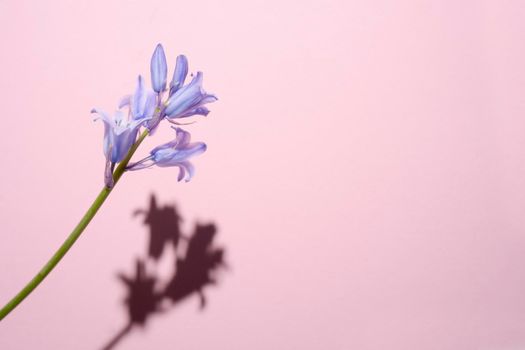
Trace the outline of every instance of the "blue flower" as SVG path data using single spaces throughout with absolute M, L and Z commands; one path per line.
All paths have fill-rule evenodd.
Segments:
M 109 116 L 105 112 L 95 109 L 91 111 L 100 115 L 97 119 L 101 119 L 104 123 L 104 153 L 106 157 L 105 178 L 106 185 L 111 188 L 113 184 L 113 172 L 115 165 L 123 160 L 137 139 L 138 132 L 141 126 L 147 128 L 150 136 L 154 134 L 155 130 L 163 119 L 167 119 L 170 123 L 182 125 L 175 120 L 196 115 L 208 115 L 210 111 L 205 105 L 217 100 L 216 96 L 208 93 L 202 88 L 203 72 L 198 72 L 186 86 L 185 83 L 188 73 L 188 59 L 183 55 L 177 56 L 174 72 L 167 92 L 167 68 L 166 57 L 162 45 L 158 44 L 153 53 L 150 66 L 152 89 L 146 86 L 143 78 L 139 75 L 137 81 L 137 86 L 133 94 L 124 96 L 119 103 L 119 110 L 128 106 L 127 119 L 122 111 L 117 111 L 114 116 Z M 194 173 L 194 169 L 188 159 L 202 153 L 206 150 L 206 146 L 203 142 L 190 143 L 190 134 L 178 128 L 173 128 L 177 131 L 175 140 L 153 149 L 148 157 L 127 167 L 128 170 L 136 170 L 156 165 L 160 167 L 176 166 L 180 169 L 178 179 L 189 181 Z
M 196 75 L 188 85 L 182 87 L 171 95 L 166 103 L 165 113 L 169 119 L 183 118 L 195 115 L 207 115 L 210 111 L 203 105 L 217 101 L 217 97 L 212 94 L 206 93 L 202 87 L 203 76 L 202 72 L 198 72 Z
M 106 185 L 111 188 L 113 184 L 112 172 L 115 164 L 123 160 L 136 139 L 138 130 L 144 119 L 134 120 L 130 121 L 126 119 L 121 111 L 116 111 L 114 116 L 111 117 L 103 111 L 95 108 L 90 112 L 99 114 L 99 117 L 94 120 L 100 119 L 104 124 L 104 133 L 103 150 L 106 158 L 105 181 Z
M 119 108 L 122 108 L 128 105 L 132 120 L 140 120 L 144 121 L 152 118 L 155 112 L 156 104 L 156 94 L 150 89 L 146 87 L 145 88 L 144 79 L 139 75 L 136 89 L 134 95 L 127 95 L 122 98 L 119 104 Z
M 124 97 L 119 106 L 122 107 L 130 104 L 132 111 L 132 117 L 135 118 L 147 115 L 152 117 L 145 125 L 150 131 L 152 135 L 160 122 L 167 117 L 168 121 L 174 124 L 179 124 L 174 119 L 190 117 L 190 116 L 199 115 L 207 116 L 210 112 L 204 105 L 217 100 L 216 96 L 206 93 L 202 87 L 203 73 L 199 71 L 189 84 L 184 85 L 188 72 L 188 61 L 185 55 L 181 55 L 177 56 L 175 68 L 169 89 L 167 100 L 163 100 L 163 93 L 166 89 L 167 70 L 166 57 L 162 45 L 159 43 L 156 47 L 151 60 L 151 77 L 153 89 L 156 93 L 156 98 L 152 97 L 150 92 L 147 91 L 140 76 L 135 98 L 128 96 Z M 135 108 L 134 101 L 141 101 L 140 106 Z
M 195 172 L 193 165 L 187 160 L 190 158 L 203 153 L 206 149 L 206 144 L 200 142 L 190 143 L 191 135 L 180 128 L 173 127 L 176 132 L 176 137 L 174 140 L 155 148 L 151 151 L 149 156 L 133 164 L 128 166 L 127 170 L 137 170 L 152 167 L 150 166 L 156 165 L 160 167 L 169 167 L 174 166 L 179 168 L 178 182 L 183 179 L 187 182 L 191 180 Z
M 164 91 L 166 87 L 167 77 L 167 68 L 166 57 L 162 45 L 158 44 L 152 56 L 150 68 L 151 72 L 151 78 L 153 90 L 158 93 Z

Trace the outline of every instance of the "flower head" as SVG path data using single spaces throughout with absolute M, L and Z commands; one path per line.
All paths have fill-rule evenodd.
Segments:
M 138 162 L 128 166 L 127 170 L 137 170 L 150 167 L 154 165 L 161 167 L 169 167 L 174 166 L 179 168 L 178 182 L 185 178 L 186 182 L 190 181 L 194 174 L 194 166 L 187 160 L 190 158 L 203 153 L 206 149 L 206 144 L 200 142 L 190 143 L 191 135 L 180 128 L 173 127 L 176 132 L 176 137 L 174 140 L 155 148 L 150 152 L 150 156 L 147 157 Z
M 173 75 L 169 88 L 169 93 L 167 99 L 163 101 L 163 93 L 166 89 L 167 70 L 166 57 L 162 45 L 158 44 L 156 47 L 151 59 L 151 78 L 153 91 L 145 88 L 143 80 L 141 76 L 139 76 L 137 88 L 133 96 L 129 95 L 124 97 L 118 107 L 130 106 L 130 108 L 133 119 L 138 119 L 151 116 L 151 119 L 143 124 L 150 130 L 150 134 L 153 134 L 160 122 L 167 117 L 168 121 L 174 124 L 179 124 L 173 120 L 197 115 L 207 116 L 210 111 L 204 105 L 216 101 L 217 97 L 212 94 L 206 93 L 202 86 L 203 76 L 202 72 L 197 73 L 189 84 L 184 85 L 188 72 L 188 61 L 185 55 L 181 55 L 177 56 L 176 63 Z
M 205 104 L 217 101 L 216 95 L 207 93 L 202 87 L 203 73 L 198 71 L 188 84 L 184 85 L 188 74 L 188 59 L 183 55 L 177 56 L 176 63 L 172 78 L 167 92 L 167 68 L 166 57 L 162 45 L 158 44 L 152 54 L 150 67 L 152 88 L 147 87 L 141 75 L 138 76 L 136 89 L 133 94 L 124 96 L 117 107 L 121 109 L 128 106 L 127 119 L 122 111 L 117 111 L 112 117 L 97 108 L 91 111 L 100 115 L 97 119 L 101 119 L 104 123 L 104 153 L 106 157 L 105 178 L 106 185 L 111 188 L 113 184 L 113 172 L 116 164 L 123 161 L 137 140 L 137 135 L 140 127 L 144 126 L 147 130 L 139 140 L 137 147 L 147 135 L 152 136 L 163 119 L 167 119 L 170 123 L 182 125 L 174 120 L 197 115 L 207 116 L 210 112 Z M 205 151 L 207 146 L 202 142 L 190 143 L 190 134 L 179 128 L 174 128 L 176 132 L 176 139 L 153 149 L 148 157 L 127 167 L 128 158 L 121 165 L 117 178 L 121 176 L 120 169 L 136 170 L 153 166 L 166 167 L 175 166 L 180 169 L 178 179 L 189 181 L 194 173 L 194 169 L 188 159 Z

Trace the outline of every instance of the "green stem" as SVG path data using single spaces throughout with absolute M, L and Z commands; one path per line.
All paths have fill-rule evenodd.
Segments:
M 44 279 L 53 269 L 69 250 L 96 214 L 99 209 L 112 191 L 112 188 L 104 187 L 94 201 L 72 232 L 49 260 L 27 285 L 6 304 L 0 311 L 0 321 L 6 316 L 32 292 Z M 130 149 L 126 156 L 119 164 L 113 174 L 114 182 L 115 186 L 125 171 L 125 169 L 136 150 L 149 133 L 147 128 L 140 136 Z

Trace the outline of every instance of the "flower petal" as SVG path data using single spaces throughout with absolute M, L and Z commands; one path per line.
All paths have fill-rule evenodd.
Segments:
M 129 106 L 131 103 L 131 95 L 124 95 L 120 100 L 118 106 L 119 109 L 125 107 L 125 106 Z
M 184 168 L 186 173 L 186 175 L 185 182 L 189 182 L 193 177 L 195 174 L 195 169 L 193 165 L 193 164 L 188 161 L 183 161 L 180 166 Z
M 166 57 L 162 45 L 158 44 L 156 47 L 151 59 L 151 63 L 150 68 L 151 74 L 152 86 L 155 92 L 159 93 L 163 91 L 166 87 L 167 75 L 167 68 Z
M 180 115 L 179 118 L 183 118 L 192 116 L 197 115 L 207 116 L 210 112 L 209 109 L 203 106 L 188 111 L 188 112 L 185 113 Z
M 194 142 L 196 143 L 191 143 L 184 148 L 181 152 L 184 152 L 186 158 L 194 157 L 199 155 L 203 153 L 207 150 L 207 146 L 205 143 L 201 142 Z
M 155 164 L 152 159 L 152 156 L 149 156 L 135 163 L 130 164 L 126 169 L 127 170 L 133 171 L 151 167 L 152 166 Z
M 165 111 L 166 115 L 173 118 L 177 116 L 186 112 L 190 109 L 192 109 L 199 103 L 202 98 L 202 91 L 201 87 L 202 79 L 202 73 L 198 72 L 196 76 L 192 80 L 189 84 L 183 87 L 176 92 L 168 99 Z
M 99 115 L 100 116 L 94 119 L 95 120 L 101 119 L 105 122 L 109 124 L 113 123 L 112 122 L 112 120 L 106 112 L 102 110 L 97 108 L 94 108 L 89 112 L 94 113 L 95 113 Z
M 131 109 L 133 117 L 137 119 L 141 117 L 144 109 L 144 105 L 146 104 L 147 95 L 146 93 L 143 79 L 141 75 L 138 76 L 136 91 L 133 96 L 132 101 Z
M 147 94 L 146 102 L 145 103 L 144 110 L 143 119 L 151 119 L 155 113 L 155 109 L 157 105 L 156 100 L 156 95 L 151 91 L 150 90 Z
M 185 167 L 179 164 L 179 165 L 176 166 L 179 168 L 179 173 L 177 179 L 178 183 L 179 182 L 184 178 L 186 177 Z
M 126 122 L 125 118 L 125 114 L 122 111 L 118 110 L 119 111 L 115 111 L 113 119 L 114 119 L 114 123 L 117 128 L 125 128 Z
M 114 137 L 113 150 L 111 154 L 111 161 L 115 163 L 122 161 L 132 146 L 136 139 L 138 129 L 128 129 Z
M 144 120 L 149 117 L 152 117 L 155 110 L 156 104 L 156 94 L 151 90 L 145 87 L 143 78 L 139 75 L 136 89 L 134 94 L 131 99 L 131 110 L 132 116 L 134 120 Z
M 106 159 L 114 163 L 120 162 L 125 156 L 135 141 L 137 136 L 138 130 L 144 120 L 133 120 L 129 123 L 125 120 L 123 111 L 116 111 L 113 118 L 109 117 L 105 112 L 94 108 L 91 113 L 97 113 L 101 116 L 95 119 L 101 119 L 104 123 L 104 137 L 103 148 Z
M 112 144 L 113 136 L 113 132 L 112 132 L 114 125 L 114 121 L 103 111 L 95 108 L 91 110 L 91 113 L 96 113 L 100 116 L 94 119 L 97 120 L 101 119 L 104 124 L 103 150 L 107 160 L 111 158 L 110 144 Z
M 196 75 L 188 85 L 184 86 L 174 93 L 168 100 L 166 104 L 165 112 L 169 119 L 185 117 L 189 115 L 195 115 L 191 112 L 204 105 L 204 104 L 216 101 L 217 97 L 211 94 L 207 94 L 202 87 L 203 73 L 198 71 Z
M 192 157 L 199 155 L 206 151 L 206 144 L 200 142 L 190 144 L 183 149 L 169 150 L 168 149 L 160 150 L 153 155 L 157 166 L 161 167 L 165 167 L 176 166 L 180 163 L 185 161 Z
M 179 55 L 177 57 L 175 69 L 172 80 L 170 84 L 170 90 L 169 94 L 170 96 L 182 87 L 186 78 L 188 71 L 188 61 L 185 55 Z
M 191 134 L 181 128 L 175 127 L 171 126 L 176 132 L 176 142 L 177 140 L 176 147 L 179 148 L 185 147 L 190 143 L 191 139 Z
M 190 133 L 180 128 L 175 127 L 171 127 L 176 131 L 176 135 L 175 139 L 167 143 L 161 145 L 154 148 L 150 153 L 152 155 L 159 152 L 159 151 L 167 149 L 171 149 L 175 150 L 175 148 L 183 147 L 190 143 L 191 137 Z
M 208 94 L 203 91 L 203 97 L 200 103 L 203 104 L 216 102 L 218 99 L 215 95 L 211 94 Z

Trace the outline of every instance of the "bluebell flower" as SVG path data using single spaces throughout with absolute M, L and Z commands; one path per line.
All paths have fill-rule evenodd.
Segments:
M 167 70 L 166 57 L 162 45 L 158 43 L 152 56 L 150 69 L 153 89 L 156 93 L 156 104 L 153 108 L 153 98 L 149 92 L 143 87 L 143 82 L 139 76 L 139 82 L 135 96 L 142 96 L 142 99 L 137 98 L 133 99 L 130 95 L 123 98 L 119 106 L 129 105 L 133 107 L 133 102 L 139 100 L 143 102 L 138 109 L 139 113 L 134 112 L 132 107 L 132 115 L 134 119 L 138 115 L 152 115 L 152 118 L 144 125 L 150 130 L 150 134 L 153 134 L 160 122 L 167 117 L 168 121 L 174 124 L 180 124 L 174 119 L 184 118 L 196 115 L 200 115 L 207 116 L 210 111 L 203 105 L 218 100 L 214 95 L 206 93 L 202 87 L 202 82 L 203 76 L 202 72 L 198 72 L 189 84 L 184 85 L 188 72 L 188 61 L 185 55 L 181 55 L 177 56 L 176 64 L 172 79 L 170 83 L 168 98 L 163 101 L 162 95 L 166 88 Z
M 111 117 L 103 111 L 95 108 L 91 112 L 100 115 L 95 120 L 101 119 L 104 124 L 104 133 L 103 150 L 106 158 L 105 179 L 106 185 L 111 188 L 113 185 L 113 179 L 112 174 L 115 164 L 123 160 L 136 139 L 138 130 L 144 119 L 134 120 L 130 120 L 126 119 L 122 111 L 116 111 L 113 117 Z
M 122 108 L 128 105 L 132 120 L 140 120 L 144 121 L 152 118 L 155 112 L 156 105 L 157 101 L 156 94 L 150 89 L 146 87 L 144 83 L 144 79 L 139 74 L 135 93 L 132 95 L 127 95 L 122 98 L 119 104 L 119 108 Z
M 128 107 L 127 119 L 122 111 L 118 111 L 111 117 L 102 111 L 95 109 L 91 112 L 97 112 L 104 123 L 104 153 L 106 157 L 105 182 L 108 187 L 113 187 L 113 171 L 116 164 L 122 161 L 136 140 L 141 125 L 149 130 L 149 135 L 153 135 L 157 127 L 163 119 L 167 119 L 170 123 L 181 125 L 177 119 L 198 115 L 206 116 L 210 112 L 205 105 L 217 100 L 216 96 L 208 93 L 202 88 L 203 73 L 199 72 L 192 78 L 191 82 L 185 85 L 188 72 L 188 61 L 185 55 L 179 55 L 176 60 L 176 64 L 169 87 L 169 93 L 165 94 L 167 81 L 167 70 L 166 57 L 162 45 L 158 44 L 153 53 L 150 66 L 152 89 L 147 87 L 142 76 L 138 75 L 137 86 L 133 94 L 124 96 L 119 103 L 119 109 Z M 126 168 L 130 170 L 136 170 L 156 165 L 160 167 L 176 166 L 180 169 L 178 179 L 189 181 L 194 173 L 194 169 L 188 159 L 205 151 L 207 146 L 202 142 L 190 143 L 190 134 L 176 127 L 176 134 L 175 140 L 153 149 L 148 157 Z
M 167 77 L 167 68 L 166 57 L 162 45 L 158 44 L 152 56 L 150 68 L 151 72 L 151 78 L 153 90 L 158 93 L 164 91 L 166 87 Z
M 170 119 L 182 118 L 197 115 L 202 115 L 206 116 L 210 111 L 204 106 L 205 104 L 217 101 L 217 97 L 212 94 L 206 93 L 202 86 L 203 76 L 202 72 L 197 72 L 197 73 L 189 84 L 180 88 L 170 96 L 166 103 L 165 110 L 166 117 Z
M 189 133 L 179 128 L 173 127 L 176 132 L 176 136 L 174 140 L 155 148 L 151 151 L 149 156 L 135 163 L 128 166 L 127 170 L 137 170 L 152 167 L 150 166 L 156 165 L 160 167 L 170 167 L 174 166 L 179 168 L 178 182 L 184 179 L 187 182 L 191 180 L 195 172 L 193 165 L 187 160 L 190 158 L 203 153 L 206 149 L 206 144 L 200 142 L 190 143 L 191 137 Z

